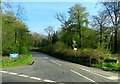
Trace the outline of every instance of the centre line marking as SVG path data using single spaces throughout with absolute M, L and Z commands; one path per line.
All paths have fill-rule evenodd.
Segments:
M 29 76 L 21 74 L 22 75 L 18 75 L 18 76 L 25 77 L 29 77 Z
M 55 82 L 55 81 L 44 79 L 46 80 L 42 80 L 45 82 Z
M 42 79 L 40 78 L 34 77 L 30 77 L 31 79 L 40 80 Z
M 0 72 L 5 73 L 9 73 L 6 71 L 0 71 Z
M 81 69 L 91 73 L 105 78 L 109 79 L 114 80 L 118 79 L 118 76 L 113 76 L 107 77 L 100 74 L 94 72 L 94 73 L 90 71 L 83 68 L 79 68 Z
M 49 60 L 52 62 L 60 66 L 63 66 L 61 64 L 56 62 L 52 60 Z
M 7 74 L 15 75 L 19 75 L 17 73 L 10 72 Z
M 40 78 L 36 77 L 32 77 L 22 74 L 18 75 L 18 73 L 10 72 L 4 71 L 0 71 L 2 73 L 6 73 L 12 75 L 16 75 L 22 77 L 30 78 L 36 80 L 43 80 Z M 47 82 L 56 82 L 56 81 L 45 79 L 42 81 Z
M 71 69 L 70 71 L 71 71 L 76 74 L 83 77 L 84 78 L 90 80 L 90 81 L 96 83 L 97 84 L 99 83 L 97 83 L 93 80 L 77 72 Z

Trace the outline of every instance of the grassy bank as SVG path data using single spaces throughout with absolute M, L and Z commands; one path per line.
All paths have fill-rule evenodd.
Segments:
M 1 62 L 0 63 L 1 67 L 6 68 L 7 67 L 11 67 L 22 66 L 30 64 L 32 61 L 32 55 L 30 54 L 27 54 L 23 55 L 19 55 L 19 57 L 17 58 L 13 58 L 11 59 L 7 56 L 5 56 L 3 57 Z

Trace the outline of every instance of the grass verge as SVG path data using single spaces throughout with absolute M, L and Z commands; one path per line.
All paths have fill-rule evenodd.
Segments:
M 2 68 L 13 67 L 26 65 L 30 64 L 32 61 L 32 55 L 30 54 L 27 54 L 23 55 L 19 55 L 19 57 L 17 58 L 13 58 L 11 59 L 7 56 L 2 57 L 2 61 L 0 61 L 0 65 Z

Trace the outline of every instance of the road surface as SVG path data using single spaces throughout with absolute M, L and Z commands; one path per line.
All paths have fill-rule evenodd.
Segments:
M 32 82 L 36 83 L 39 82 L 44 83 L 42 82 L 51 83 L 69 84 L 73 84 L 73 82 L 79 84 L 85 84 L 83 83 L 90 84 L 118 84 L 119 80 L 118 73 L 113 72 L 103 71 L 103 70 L 90 67 L 84 66 L 82 65 L 69 62 L 58 59 L 45 54 L 37 52 L 31 52 L 33 56 L 33 60 L 36 61 L 31 65 L 23 66 L 11 68 L 5 68 L 0 71 L 1 74 L 2 72 L 2 82 L 27 82 L 31 83 Z

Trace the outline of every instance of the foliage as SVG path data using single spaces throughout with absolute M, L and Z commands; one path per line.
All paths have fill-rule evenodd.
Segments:
M 106 67 L 105 71 L 106 70 L 114 70 L 119 71 L 120 69 L 120 63 L 114 63 L 110 62 L 108 63 L 104 63 L 103 62 L 102 67 Z
M 68 46 L 64 43 L 59 41 L 57 42 L 53 45 L 54 50 L 58 51 L 62 51 L 62 50 L 67 48 Z
M 27 47 L 23 46 L 21 47 L 20 48 L 20 53 L 23 54 L 27 54 L 28 52 L 28 51 Z
M 105 55 L 108 55 L 104 53 L 97 49 L 88 49 L 90 48 L 83 49 L 79 49 L 76 51 L 75 51 L 67 46 L 65 43 L 61 42 L 57 42 L 53 45 L 51 46 L 47 46 L 49 45 L 40 48 L 40 52 L 43 52 L 59 58 L 62 59 L 73 62 L 83 64 L 89 66 L 91 66 L 93 64 L 99 64 L 103 63 L 107 56 Z
M 11 51 L 8 53 L 15 53 L 13 52 L 18 53 L 19 53 L 19 46 L 17 45 L 14 45 L 10 46 L 9 50 Z
M 118 32 L 120 28 L 119 25 L 119 18 L 118 20 L 119 16 L 120 7 L 119 9 L 120 5 L 120 2 L 119 1 L 117 2 L 104 2 L 102 3 L 104 8 L 105 14 L 106 14 L 109 19 L 110 17 L 111 24 L 110 24 L 112 28 L 112 32 L 111 33 L 113 37 L 114 38 L 110 38 L 113 39 L 110 41 L 114 43 L 111 44 L 113 44 L 112 48 L 113 46 L 113 53 L 118 53 Z
M 32 42 L 30 43 L 32 43 L 31 46 L 34 47 L 40 47 L 43 39 L 43 36 L 37 33 L 31 33 Z
M 14 52 L 21 53 L 21 47 L 24 47 L 22 46 L 26 47 L 26 51 L 28 51 L 30 47 L 31 43 L 31 40 L 28 28 L 27 27 L 21 20 L 14 20 L 15 17 L 13 12 L 8 11 L 7 13 L 6 11 L 6 13 L 2 15 L 2 54 L 5 55 L 9 55 L 9 54 Z M 12 21 L 14 22 L 8 22 L 8 20 Z
M 39 50 L 41 52 L 43 52 L 61 59 L 67 60 L 68 61 L 77 63 L 89 66 L 92 66 L 100 68 L 105 67 L 109 68 L 112 70 L 118 70 L 117 64 L 116 62 L 115 55 L 112 54 L 112 51 L 114 51 L 115 45 L 114 46 L 115 42 L 116 36 L 114 36 L 115 30 L 114 31 L 115 27 L 111 23 L 111 21 L 110 16 L 109 16 L 107 11 L 105 10 L 101 11 L 98 15 L 99 16 L 94 16 L 94 21 L 93 19 L 94 25 L 95 26 L 88 26 L 90 22 L 88 20 L 88 12 L 87 12 L 85 7 L 84 7 L 79 4 L 75 4 L 75 5 L 69 8 L 68 11 L 68 18 L 65 17 L 62 13 L 58 14 L 57 14 L 56 18 L 62 23 L 61 28 L 59 31 L 55 32 L 54 33 L 53 28 L 54 27 L 50 26 L 46 29 L 45 29 L 48 34 L 48 36 L 47 36 L 40 41 L 42 42 L 40 42 L 37 40 L 38 43 L 40 43 Z M 76 45 L 75 48 L 77 48 L 77 52 L 73 50 L 73 45 L 75 41 Z M 118 45 L 119 43 L 120 38 L 118 37 L 120 36 L 118 33 L 117 40 Z M 106 63 L 106 61 L 113 62 L 111 63 Z M 120 32 L 118 28 L 117 32 Z M 115 65 L 115 67 L 112 66 Z M 112 12 L 111 14 L 113 14 Z

